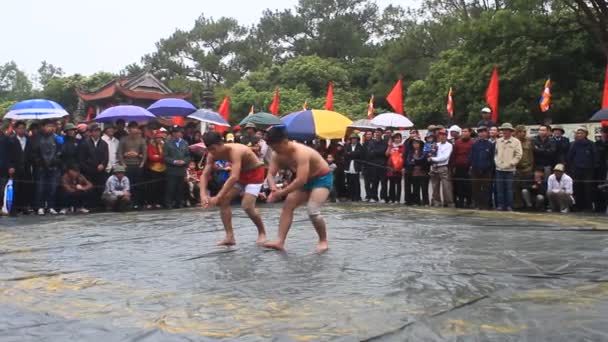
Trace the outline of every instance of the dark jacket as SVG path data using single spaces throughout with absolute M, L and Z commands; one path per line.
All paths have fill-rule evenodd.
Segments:
M 455 167 L 466 168 L 470 167 L 470 157 L 472 146 L 475 142 L 472 138 L 465 141 L 464 139 L 459 139 L 455 141 L 451 158 L 451 165 Z
M 28 175 L 31 173 L 31 167 L 32 145 L 30 138 L 26 136 L 26 142 L 25 149 L 22 149 L 19 141 L 17 136 L 13 136 L 9 139 L 8 152 L 8 168 L 14 168 L 17 174 Z
M 479 139 L 472 146 L 470 152 L 470 156 L 471 166 L 474 171 L 481 172 L 485 172 L 491 170 L 494 166 L 495 144 L 487 140 L 483 140 Z
M 552 137 L 551 140 L 552 142 L 555 146 L 556 150 L 555 154 L 556 158 L 555 163 L 566 163 L 567 158 L 570 147 L 570 142 L 568 138 L 566 137 L 562 137 L 559 139 L 554 138 L 556 137 Z
M 576 140 L 572 143 L 568 154 L 567 161 L 567 166 L 570 172 L 577 169 L 592 169 L 596 167 L 597 159 L 597 155 L 594 143 L 587 139 L 582 140 Z
M 165 142 L 163 154 L 164 154 L 164 160 L 167 166 L 166 173 L 169 176 L 186 176 L 187 165 L 190 160 L 190 155 L 187 141 L 183 139 L 180 142 L 178 148 L 176 141 L 172 138 Z M 175 165 L 175 161 L 182 160 L 186 163 L 183 165 Z
M 534 156 L 535 166 L 538 168 L 543 168 L 547 166 L 552 166 L 556 163 L 557 155 L 556 151 L 557 151 L 555 143 L 549 137 L 543 141 L 542 141 L 538 135 L 533 139 L 534 151 Z
M 32 144 L 32 163 L 35 169 L 42 170 L 61 170 L 61 146 L 54 135 L 47 135 L 40 134 L 31 140 Z
M 598 140 L 600 141 L 596 141 L 595 145 L 597 153 L 598 164 L 597 173 L 595 178 L 598 180 L 606 180 L 608 169 L 608 141 Z
M 347 172 L 350 168 L 351 161 L 355 160 L 354 167 L 356 172 L 362 172 L 362 165 L 359 161 L 363 159 L 364 150 L 362 145 L 358 142 L 353 148 L 353 144 L 346 144 L 344 150 L 344 168 Z
M 4 135 L 1 131 L 0 134 L 0 177 L 1 177 L 6 174 L 8 168 L 9 160 L 9 143 L 8 138 L 4 136 Z
M 489 129 L 489 128 L 497 126 L 495 122 L 491 120 L 485 120 L 481 119 L 477 124 L 477 127 L 485 126 L 486 127 Z
M 414 154 L 414 148 L 410 149 L 406 149 L 404 162 L 406 173 L 412 176 L 420 176 L 420 174 L 415 175 L 413 171 L 417 171 L 417 173 L 421 172 L 425 174 L 429 171 L 429 165 L 428 161 L 427 156 L 421 148 L 418 154 Z
M 374 139 L 366 143 L 365 156 L 365 160 L 371 163 L 384 166 L 387 164 L 387 158 L 386 153 L 388 145 L 385 141 L 381 140 L 376 140 Z
M 109 159 L 109 149 L 107 144 L 104 140 L 100 139 L 99 140 L 96 148 L 92 138 L 89 138 L 82 142 L 79 147 L 79 155 L 81 170 L 85 175 L 91 175 L 105 172 Z M 99 164 L 103 165 L 103 171 L 98 171 L 97 168 Z
M 79 145 L 79 141 L 74 137 L 70 137 L 66 136 L 64 139 L 64 143 L 62 147 L 62 160 L 64 171 L 68 166 L 73 165 L 79 165 L 80 156 Z

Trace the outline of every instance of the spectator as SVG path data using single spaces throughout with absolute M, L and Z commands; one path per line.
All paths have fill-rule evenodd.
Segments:
M 522 125 L 518 125 L 515 129 L 515 136 L 520 142 L 522 150 L 522 157 L 517 165 L 514 180 L 514 196 L 513 205 L 516 209 L 520 209 L 524 207 L 524 203 L 521 194 L 525 184 L 529 184 L 533 180 L 534 162 L 534 145 L 531 139 L 527 137 L 526 127 Z
M 193 144 L 197 144 L 202 142 L 202 135 L 201 131 L 197 130 L 194 132 L 193 139 Z
M 120 140 L 117 157 L 120 164 L 126 166 L 126 175 L 129 180 L 130 185 L 131 199 L 134 209 L 138 210 L 141 204 L 142 204 L 143 198 L 142 188 L 140 184 L 143 177 L 143 169 L 147 159 L 147 142 L 141 137 L 141 132 L 136 122 L 130 122 L 128 126 L 129 130 L 129 134 Z
M 63 129 L 65 134 L 64 138 L 64 142 L 62 148 L 62 162 L 64 169 L 63 171 L 67 171 L 67 166 L 78 165 L 80 160 L 79 153 L 79 140 L 76 139 L 76 126 L 68 122 Z
M 443 200 L 443 205 L 452 208 L 454 207 L 452 185 L 449 176 L 448 166 L 453 150 L 453 145 L 447 141 L 447 131 L 441 128 L 438 132 L 439 140 L 431 154 L 436 156 L 429 157 L 429 161 L 431 164 L 431 170 L 430 170 L 432 189 L 432 200 L 433 206 L 442 206 L 442 198 Z
M 77 125 L 77 133 L 76 138 L 79 142 L 79 143 L 89 138 L 89 132 L 88 125 L 84 123 L 81 123 Z
M 411 148 L 406 148 L 405 171 L 406 175 L 410 178 L 412 189 L 411 194 L 406 187 L 407 204 L 423 205 L 425 206 L 429 205 L 429 178 L 428 174 L 429 170 L 427 158 L 428 156 L 424 153 L 422 140 L 418 139 L 414 139 L 411 143 Z
M 494 165 L 495 145 L 488 140 L 489 132 L 487 127 L 482 126 L 477 129 L 478 139 L 471 147 L 470 153 L 472 184 L 472 191 L 476 208 L 485 210 L 489 209 L 490 200 L 492 188 L 492 175 L 494 171 Z
M 493 128 L 491 127 L 496 127 L 496 123 L 495 122 L 491 120 L 492 112 L 491 108 L 485 107 L 481 110 L 482 119 L 477 123 L 477 127 L 481 127 L 483 126 L 488 128 L 489 129 Z
M 117 165 L 113 170 L 113 175 L 108 178 L 102 198 L 107 211 L 124 211 L 131 207 L 131 202 L 130 183 L 129 178 L 125 176 L 126 168 L 121 165 Z
M 470 174 L 469 174 L 471 165 L 470 158 L 471 150 L 474 142 L 471 138 L 471 128 L 466 127 L 461 130 L 461 135 L 454 143 L 451 161 L 452 169 L 455 180 L 454 181 L 454 195 L 457 208 L 467 208 L 472 206 L 472 202 Z
M 607 204 L 604 197 L 602 193 L 603 192 L 599 187 L 608 177 L 608 126 L 606 126 L 601 128 L 601 136 L 599 140 L 595 143 L 598 159 L 598 166 L 596 169 L 594 181 L 595 180 L 598 186 L 594 186 L 594 192 L 595 212 L 605 212 L 607 208 Z
M 61 168 L 61 147 L 55 138 L 54 133 L 56 127 L 54 122 L 50 121 L 45 121 L 42 125 L 41 133 L 37 135 L 33 142 L 32 146 L 33 166 L 34 172 L 37 176 L 36 183 L 36 195 L 35 206 L 38 211 L 38 215 L 45 215 L 45 210 L 52 215 L 58 215 L 55 207 L 56 201 L 56 191 L 58 187 L 59 176 Z
M 386 178 L 386 171 L 387 159 L 386 155 L 387 145 L 382 138 L 383 129 L 377 128 L 373 134 L 373 139 L 367 142 L 365 154 L 365 158 L 368 163 L 367 168 L 369 180 L 369 188 L 366 188 L 366 193 L 370 203 L 374 203 L 379 202 L 378 191 L 379 184 Z M 386 189 L 384 189 L 384 200 L 386 197 Z
M 344 161 L 346 177 L 346 191 L 350 196 L 351 201 L 356 202 L 361 201 L 361 193 L 360 174 L 362 170 L 362 165 L 359 161 L 363 156 L 363 146 L 359 143 L 360 139 L 358 134 L 354 133 L 351 134 L 349 143 L 345 147 L 345 154 Z
M 107 143 L 101 139 L 101 128 L 97 125 L 92 125 L 89 130 L 90 132 L 90 137 L 82 142 L 79 147 L 80 151 L 81 170 L 85 177 L 92 182 L 94 189 L 94 197 L 97 201 L 101 197 L 106 179 L 106 168 L 109 160 L 108 151 L 109 151 Z M 98 203 L 94 203 L 96 208 Z
M 114 137 L 118 140 L 120 141 L 129 134 L 125 128 L 126 124 L 125 120 L 121 119 L 118 119 L 115 124 L 115 130 Z
M 194 134 L 196 127 L 195 123 L 191 122 L 188 122 L 185 127 L 184 131 L 183 138 L 187 143 L 189 145 L 195 144 L 194 143 Z
M 513 201 L 513 179 L 516 168 L 522 157 L 523 152 L 520 140 L 516 139 L 512 137 L 514 130 L 510 123 L 505 123 L 499 128 L 503 136 L 496 141 L 495 157 L 496 173 L 497 210 L 512 211 Z
M 4 134 L 6 133 L 0 130 L 0 208 L 4 200 L 4 189 L 6 182 L 8 178 L 9 150 L 9 138 Z
M 554 126 L 552 129 L 553 136 L 552 136 L 551 140 L 555 147 L 555 155 L 556 159 L 554 162 L 555 164 L 560 163 L 566 163 L 568 152 L 570 148 L 570 142 L 568 138 L 563 136 L 565 133 L 564 129 L 560 126 Z
M 257 144 L 258 143 L 258 139 L 256 137 L 257 128 L 255 124 L 251 123 L 247 123 L 244 128 L 245 130 L 245 134 L 241 137 L 240 142 L 240 143 L 248 146 L 252 146 Z
M 335 162 L 334 156 L 330 154 L 327 155 L 326 161 L 328 164 L 330 171 L 335 175 L 337 171 L 337 166 Z M 338 201 L 337 197 L 337 193 L 335 184 L 333 184 L 331 189 L 329 199 L 330 197 L 330 201 L 334 203 Z
M 551 210 L 555 212 L 559 211 L 563 213 L 568 213 L 574 202 L 573 193 L 573 181 L 571 177 L 564 173 L 566 167 L 562 164 L 557 164 L 554 169 L 554 174 L 549 176 L 547 188 L 547 196 Z
M 8 139 L 8 153 L 1 155 L 8 157 L 8 175 L 13 177 L 14 197 L 12 214 L 16 214 L 19 212 L 26 214 L 30 212 L 32 201 L 32 193 L 34 192 L 31 164 L 32 146 L 30 138 L 26 135 L 26 125 L 24 121 L 19 121 L 14 124 L 15 135 Z
M 340 141 L 332 141 L 333 146 L 330 146 L 331 153 L 334 157 L 335 163 L 337 168 L 334 174 L 334 186 L 336 190 L 336 194 L 338 198 L 342 201 L 350 197 L 346 190 L 346 181 L 345 168 L 344 157 L 345 159 L 344 144 Z
M 146 188 L 147 192 L 146 208 L 149 209 L 155 208 L 157 209 L 161 208 L 164 203 L 165 177 L 166 166 L 164 159 L 164 144 L 163 133 L 158 130 L 154 132 L 154 139 L 149 142 L 147 148 L 147 167 L 145 172 L 146 176 L 147 184 Z
M 108 146 L 108 163 L 106 169 L 106 176 L 110 176 L 114 167 L 118 164 L 118 149 L 120 142 L 115 136 L 115 128 L 111 126 L 105 126 L 104 129 L 104 133 L 102 139 Z
M 534 160 L 536 169 L 540 169 L 542 168 L 545 175 L 549 175 L 555 163 L 557 158 L 556 149 L 556 145 L 549 136 L 550 134 L 550 126 L 546 125 L 541 125 L 539 128 L 538 135 L 534 138 L 533 142 L 534 146 Z
M 497 126 L 493 126 L 488 128 L 489 130 L 489 141 L 494 144 L 496 143 L 496 141 L 500 138 L 500 134 L 499 130 Z
M 395 133 L 392 137 L 386 151 L 386 155 L 388 159 L 388 167 L 387 174 L 389 190 L 387 196 L 386 203 L 395 203 L 399 204 L 401 202 L 402 194 L 402 185 L 404 162 L 406 150 L 405 146 L 402 140 L 402 135 L 399 133 Z
M 265 165 L 269 165 L 272 154 L 272 152 L 269 147 L 265 140 L 265 136 L 264 131 L 260 130 L 255 133 L 255 134 L 259 147 L 258 157 L 260 158 L 260 161 L 264 162 Z
M 63 198 L 62 202 L 64 206 L 59 213 L 63 215 L 68 213 L 69 209 L 72 208 L 79 213 L 85 214 L 89 213 L 89 208 L 93 206 L 93 196 L 95 196 L 93 189 L 93 184 L 82 175 L 80 173 L 78 165 L 73 164 L 66 167 L 66 171 L 62 177 L 61 184 L 61 193 Z
M 186 176 L 186 169 L 190 160 L 190 156 L 187 142 L 183 138 L 183 132 L 182 128 L 178 126 L 174 126 L 172 130 L 172 137 L 165 142 L 164 147 L 164 160 L 167 167 L 166 171 L 165 206 L 170 209 L 173 208 L 182 208 L 184 197 L 184 180 Z
M 411 179 L 411 175 L 407 172 L 407 168 L 404 167 L 403 182 L 404 180 L 404 201 L 406 205 L 410 204 L 411 200 L 410 199 L 413 191 L 412 186 Z M 405 166 L 405 160 L 407 160 L 407 155 L 409 150 L 411 150 L 413 141 L 420 138 L 418 130 L 414 128 L 410 129 L 408 138 L 404 141 L 404 147 L 405 145 L 403 158 Z
M 462 133 L 462 129 L 457 125 L 454 125 L 450 127 L 448 131 L 449 132 L 449 136 L 448 141 L 452 143 L 452 144 L 457 140 L 459 139 Z
M 588 131 L 585 127 L 579 127 L 576 131 L 575 141 L 571 145 L 567 158 L 567 162 L 569 173 L 574 177 L 574 193 L 577 210 L 586 211 L 592 209 L 593 193 L 593 182 L 594 170 L 598 163 L 596 150 L 594 143 L 587 139 Z
M 367 202 L 371 201 L 371 175 L 373 170 L 367 162 L 362 165 L 363 178 L 364 178 L 365 199 Z M 373 132 L 367 131 L 364 133 L 362 145 L 363 149 L 363 155 L 361 160 L 367 160 L 366 154 L 367 156 L 367 148 L 369 144 L 373 139 Z
M 202 172 L 201 170 L 197 168 L 196 162 L 192 160 L 188 162 L 188 166 L 186 175 L 188 191 L 188 198 L 186 202 L 186 206 L 191 206 L 200 203 L 200 191 L 199 187 L 200 179 Z
M 525 185 L 522 190 L 522 197 L 524 201 L 525 205 L 527 209 L 535 209 L 538 211 L 543 211 L 545 208 L 545 197 L 547 189 L 545 178 L 544 171 L 543 169 L 539 169 L 534 172 L 534 176 L 533 180 Z

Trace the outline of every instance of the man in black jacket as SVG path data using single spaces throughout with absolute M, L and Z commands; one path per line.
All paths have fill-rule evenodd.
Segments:
M 379 202 L 378 193 L 379 184 L 386 178 L 387 162 L 386 150 L 388 145 L 382 138 L 383 129 L 377 128 L 374 132 L 374 136 L 372 140 L 367 143 L 365 153 L 365 158 L 368 163 L 369 181 L 369 189 L 366 190 L 370 203 Z M 382 196 L 386 199 L 386 189 L 382 189 L 385 196 Z
M 32 193 L 34 192 L 31 161 L 31 152 L 32 148 L 30 140 L 26 133 L 26 124 L 22 120 L 14 124 L 15 135 L 10 138 L 8 142 L 8 175 L 13 177 L 14 196 L 13 203 L 13 209 L 11 214 L 15 214 L 19 212 L 24 213 L 28 213 L 32 205 Z
M 6 135 L 0 129 L 0 206 L 1 208 L 4 198 L 4 187 L 7 180 L 8 162 L 8 137 L 4 136 Z
M 347 181 L 347 192 L 353 202 L 361 201 L 361 195 L 360 174 L 362 170 L 362 166 L 359 161 L 363 158 L 363 146 L 359 143 L 360 139 L 356 133 L 353 133 L 350 137 L 350 142 L 345 146 L 344 153 L 344 165 Z
M 56 125 L 53 121 L 45 121 L 42 125 L 41 132 L 32 140 L 32 151 L 33 171 L 36 176 L 36 193 L 35 206 L 38 210 L 38 215 L 44 215 L 46 210 L 52 215 L 57 215 L 56 206 L 56 196 L 61 168 L 61 146 L 55 137 Z
M 565 133 L 564 129 L 560 126 L 554 126 L 552 129 L 553 137 L 552 135 L 551 141 L 555 146 L 556 149 L 555 153 L 556 157 L 555 164 L 562 163 L 560 164 L 565 164 L 570 147 L 570 142 L 569 138 L 563 136 Z
M 101 138 L 101 128 L 97 125 L 92 125 L 89 129 L 90 137 L 83 141 L 79 148 L 79 156 L 82 174 L 93 184 L 94 201 L 92 205 L 99 207 L 101 203 L 100 201 L 104 188 L 106 180 L 106 171 L 105 173 L 109 158 L 109 151 L 107 143 Z
M 534 155 L 535 169 L 542 169 L 545 175 L 550 175 L 557 159 L 556 148 L 555 142 L 551 140 L 549 136 L 550 132 L 550 126 L 546 125 L 541 125 L 539 129 L 538 134 L 533 140 L 534 150 Z
M 598 166 L 595 170 L 595 175 L 594 180 L 596 181 L 594 187 L 594 192 L 595 212 L 605 212 L 607 205 L 606 201 L 602 193 L 603 191 L 598 187 L 608 179 L 608 126 L 606 127 L 602 127 L 601 132 L 601 136 L 599 140 L 595 142 L 598 159 Z
M 588 140 L 588 131 L 586 127 L 579 127 L 576 131 L 575 141 L 571 145 L 567 159 L 567 166 L 569 171 L 569 175 L 574 179 L 574 195 L 577 208 L 582 211 L 589 211 L 592 207 L 594 186 L 593 182 L 594 170 L 597 166 L 597 153 L 594 143 Z
M 79 165 L 80 152 L 79 149 L 79 142 L 76 138 L 76 126 L 71 123 L 67 123 L 63 129 L 65 134 L 64 138 L 64 142 L 62 148 L 62 163 L 64 168 L 63 171 L 67 171 L 67 167 L 71 165 Z

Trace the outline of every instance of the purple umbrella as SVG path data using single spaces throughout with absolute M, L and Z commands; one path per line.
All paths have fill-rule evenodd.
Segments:
M 197 110 L 191 103 L 182 99 L 172 98 L 165 98 L 157 101 L 147 108 L 150 112 L 158 116 L 180 116 L 184 117 L 189 115 L 193 113 Z
M 142 122 L 151 120 L 157 117 L 144 108 L 136 106 L 130 105 L 120 105 L 122 106 L 117 106 L 106 109 L 95 118 L 95 122 L 106 123 L 110 123 L 120 119 L 127 121 L 131 121 Z

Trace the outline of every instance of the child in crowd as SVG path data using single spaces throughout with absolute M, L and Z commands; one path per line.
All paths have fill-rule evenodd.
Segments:
M 202 173 L 200 169 L 198 169 L 195 161 L 190 161 L 188 164 L 187 174 L 186 177 L 186 181 L 188 188 L 188 198 L 186 202 L 188 206 L 194 205 L 200 202 L 200 195 L 199 186 L 200 178 Z

